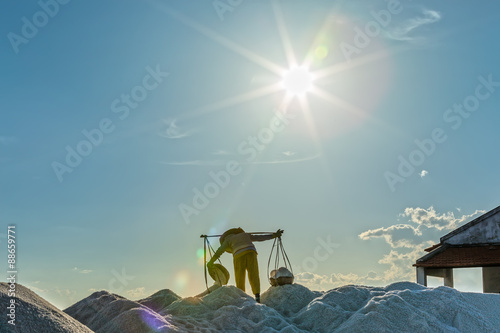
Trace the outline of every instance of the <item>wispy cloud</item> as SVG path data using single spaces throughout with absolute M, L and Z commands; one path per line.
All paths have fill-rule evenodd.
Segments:
M 226 155 L 230 155 L 232 154 L 228 151 L 220 149 L 221 150 L 218 150 L 214 152 L 213 151 L 213 155 L 222 155 L 222 156 Z
M 256 161 L 245 163 L 246 164 L 275 164 L 294 163 L 303 162 L 312 160 L 316 159 L 320 157 L 320 153 L 315 155 L 309 156 L 301 158 L 289 159 L 281 159 L 266 161 Z
M 146 296 L 146 292 L 145 287 L 139 287 L 137 288 L 125 291 L 125 294 L 131 298 L 134 299 L 142 298 L 142 297 Z
M 312 290 L 327 290 L 341 286 L 348 285 L 369 285 L 378 284 L 383 281 L 383 276 L 378 275 L 375 271 L 370 271 L 365 275 L 360 275 L 353 273 L 349 273 L 345 274 L 341 273 L 334 273 L 330 275 L 325 275 L 308 272 L 302 272 L 295 275 L 295 282 L 303 285 Z
M 92 270 L 85 269 L 81 269 L 77 267 L 75 267 L 71 270 L 73 271 L 81 274 L 88 274 L 92 272 Z
M 177 119 L 172 119 L 174 120 L 163 120 L 167 126 L 167 128 L 163 131 L 158 134 L 161 136 L 170 139 L 178 139 L 188 137 L 195 133 L 197 131 L 194 129 L 184 130 L 180 128 L 177 124 Z
M 42 289 L 29 284 L 27 284 L 26 287 L 31 290 L 40 295 L 40 294 L 48 292 L 48 289 Z
M 369 240 L 377 238 L 382 238 L 391 248 L 390 252 L 382 257 L 379 261 L 380 264 L 389 265 L 388 269 L 383 272 L 383 282 L 392 282 L 398 280 L 413 278 L 414 273 L 412 267 L 418 257 L 423 256 L 425 248 L 439 241 L 439 238 L 444 235 L 444 231 L 450 231 L 458 227 L 477 215 L 485 213 L 483 210 L 477 210 L 471 214 L 466 214 L 456 217 L 452 211 L 439 214 L 432 206 L 427 209 L 418 207 L 414 208 L 410 207 L 406 208 L 399 216 L 404 218 L 408 218 L 408 223 L 404 224 L 395 224 L 388 227 L 384 227 L 368 230 L 358 235 L 361 240 Z
M 381 228 L 369 230 L 362 233 L 358 236 L 363 240 L 367 240 L 373 238 L 382 238 L 393 248 L 402 248 L 400 247 L 412 248 L 419 243 L 420 243 L 419 239 L 422 234 L 418 229 L 410 225 L 404 224 L 398 224 L 385 228 L 383 227 Z
M 420 173 L 420 177 L 423 178 L 428 174 L 428 171 L 426 170 L 422 170 Z
M 386 227 L 368 230 L 358 235 L 361 240 L 368 240 L 374 238 L 382 238 L 393 248 L 414 248 L 423 242 L 432 241 L 438 241 L 436 235 L 441 234 L 443 230 L 453 230 L 471 218 L 486 211 L 478 210 L 471 214 L 455 217 L 454 212 L 447 212 L 439 215 L 432 206 L 427 209 L 418 207 L 414 208 L 405 208 L 407 209 L 399 216 L 409 218 L 409 222 L 414 224 L 397 224 Z
M 74 296 L 76 295 L 76 291 L 68 289 L 61 289 L 57 288 L 53 290 L 56 291 L 54 292 L 61 296 L 69 297 L 70 296 Z
M 224 165 L 228 162 L 227 161 L 221 160 L 190 160 L 186 161 L 176 161 L 166 162 L 162 161 L 159 163 L 167 165 L 188 166 L 219 166 Z
M 296 152 L 290 151 L 286 151 L 282 153 L 283 155 L 288 156 L 292 156 L 296 154 Z
M 420 38 L 416 36 L 411 36 L 411 33 L 418 28 L 422 26 L 434 23 L 441 19 L 441 14 L 436 11 L 424 9 L 420 15 L 406 20 L 398 26 L 393 28 L 388 31 L 388 36 L 393 39 L 403 41 L 412 41 Z
M 172 161 L 170 162 L 162 161 L 159 163 L 167 165 L 190 166 L 219 166 L 224 165 L 229 161 L 225 160 L 190 160 L 186 161 Z M 290 159 L 281 159 L 257 161 L 250 161 L 240 162 L 240 165 L 245 165 L 268 164 L 276 164 L 295 163 L 308 161 L 316 159 L 320 157 L 320 153 L 316 155 L 308 156 L 300 158 Z
M 432 206 L 427 209 L 418 207 L 414 208 L 406 208 L 404 213 L 400 214 L 401 217 L 409 217 L 409 221 L 417 225 L 420 230 L 434 228 L 440 231 L 443 230 L 453 230 L 476 215 L 485 213 L 485 210 L 477 210 L 469 215 L 465 214 L 456 218 L 454 212 L 447 212 L 439 215 Z

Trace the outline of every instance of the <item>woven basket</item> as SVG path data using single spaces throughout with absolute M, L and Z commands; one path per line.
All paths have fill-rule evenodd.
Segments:
M 225 267 L 220 264 L 214 264 L 208 267 L 208 272 L 210 276 L 215 282 L 220 284 L 221 285 L 227 285 L 228 281 L 229 281 L 230 275 L 228 271 Z
M 284 267 L 281 267 L 277 270 L 275 270 L 271 271 L 270 276 L 270 282 L 272 286 L 279 286 L 288 284 L 292 284 L 294 280 L 294 276 L 293 275 L 288 269 Z

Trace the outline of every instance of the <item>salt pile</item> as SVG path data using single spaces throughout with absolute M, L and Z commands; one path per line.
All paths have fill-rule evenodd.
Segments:
M 96 332 L 122 333 L 123 332 L 178 332 L 174 326 L 165 318 L 148 307 L 115 294 L 110 293 L 106 291 L 102 291 L 94 293 L 88 297 L 76 303 L 63 311 Z M 161 308 L 162 297 L 158 297 L 157 293 L 142 301 L 152 305 L 153 307 L 158 304 Z
M 7 283 L 0 283 L 0 305 L 3 315 L 0 321 L 0 332 L 5 333 L 17 332 L 60 333 L 72 332 L 91 333 L 92 331 L 73 318 L 69 316 L 22 285 L 16 284 L 15 289 L 15 315 L 14 319 L 15 327 L 7 322 L 12 319 L 6 316 L 11 311 L 6 309 L 10 304 L 11 299 L 8 294 L 9 286 Z
M 163 309 L 164 309 L 169 305 L 175 301 L 180 299 L 181 297 L 177 295 L 169 289 L 165 289 L 159 291 L 152 295 L 137 302 L 145 306 L 146 306 L 156 312 L 162 314 Z
M 99 333 L 186 332 L 410 332 L 500 332 L 500 294 L 463 293 L 447 287 L 429 288 L 410 282 L 398 282 L 384 288 L 350 285 L 337 288 L 324 292 L 312 291 L 301 285 L 295 284 L 269 288 L 261 297 L 263 304 L 258 304 L 250 296 L 233 286 L 224 286 L 205 296 L 181 298 L 168 289 L 162 290 L 142 300 L 132 301 L 118 295 L 104 291 L 96 292 L 66 309 L 65 314 L 29 290 L 18 285 L 20 292 L 18 322 L 24 326 L 16 326 L 16 331 L 6 325 L 5 320 L 0 323 L 0 332 L 95 332 Z M 0 302 L 7 307 L 6 284 L 2 284 Z M 89 330 L 71 317 L 88 326 Z
M 111 321 L 124 332 L 315 332 L 500 332 L 500 295 L 488 294 L 463 293 L 447 287 L 429 288 L 410 282 L 400 282 L 381 288 L 349 285 L 323 292 L 312 291 L 298 284 L 287 285 L 269 288 L 261 297 L 263 304 L 257 304 L 250 296 L 233 286 L 222 287 L 201 298 L 194 297 L 180 298 L 169 290 L 163 290 L 139 302 L 133 302 L 116 295 L 103 292 L 95 293 L 65 311 L 97 332 L 117 332 L 104 324 Z M 128 324 L 122 323 L 127 318 Z M 130 314 L 133 309 L 136 313 Z

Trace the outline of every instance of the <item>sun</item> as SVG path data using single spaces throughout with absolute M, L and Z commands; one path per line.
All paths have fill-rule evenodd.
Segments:
M 322 88 L 322 81 L 340 73 L 379 59 L 386 56 L 386 52 L 371 54 L 359 58 L 352 62 L 346 61 L 323 67 L 317 68 L 313 71 L 309 70 L 320 65 L 320 61 L 326 58 L 329 52 L 328 45 L 324 43 L 324 37 L 327 32 L 332 30 L 332 26 L 336 21 L 330 19 L 329 15 L 318 32 L 304 58 L 298 59 L 292 46 L 292 42 L 285 23 L 279 0 L 271 0 L 278 30 L 287 64 L 283 66 L 272 61 L 221 35 L 217 32 L 172 9 L 159 0 L 157 5 L 170 16 L 197 31 L 222 46 L 276 75 L 277 80 L 243 93 L 197 108 L 184 117 L 194 117 L 217 111 L 228 107 L 237 105 L 280 92 L 286 92 L 278 108 L 285 114 L 292 101 L 296 98 L 303 113 L 308 117 L 308 121 L 312 135 L 317 138 L 316 130 L 311 117 L 311 109 L 309 103 L 309 94 L 319 98 L 337 108 L 358 116 L 366 116 L 365 110 Z
M 282 77 L 282 88 L 290 94 L 295 95 L 304 94 L 312 89 L 313 77 L 306 67 L 294 67 L 284 73 Z

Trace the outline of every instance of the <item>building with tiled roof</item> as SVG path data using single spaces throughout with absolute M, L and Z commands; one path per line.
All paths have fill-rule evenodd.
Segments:
M 494 209 L 440 238 L 440 243 L 424 250 L 430 253 L 418 259 L 413 266 L 416 267 L 417 279 L 417 283 L 427 286 L 427 276 L 444 277 L 444 285 L 453 287 L 453 268 L 482 267 L 483 292 L 496 293 L 500 293 L 500 206 Z

